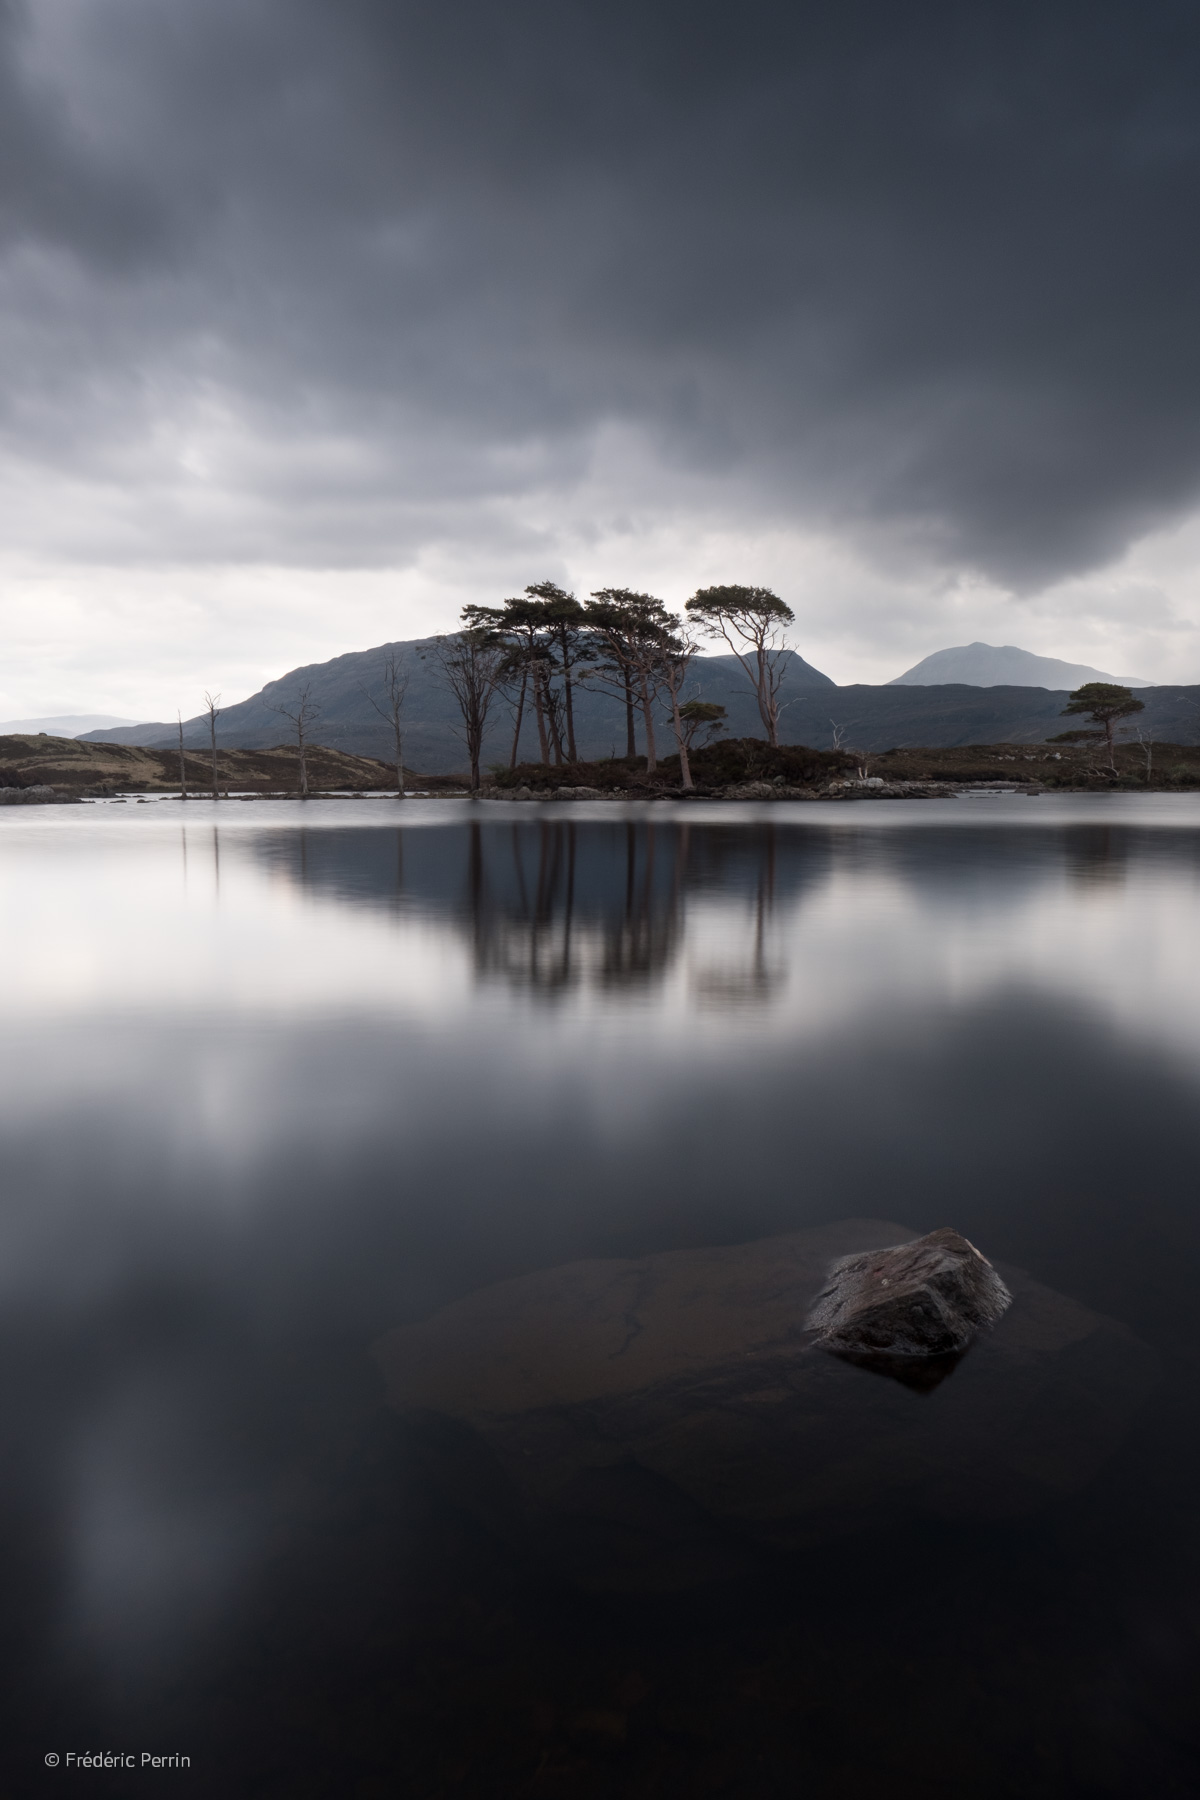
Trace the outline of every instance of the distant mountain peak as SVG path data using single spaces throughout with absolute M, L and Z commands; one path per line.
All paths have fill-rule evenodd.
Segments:
M 1069 691 L 1091 681 L 1110 682 L 1132 688 L 1148 687 L 1154 684 L 1137 677 L 1113 675 L 1093 667 L 1033 653 L 1015 646 L 994 646 L 978 641 L 968 645 L 936 651 L 885 685 L 929 686 L 955 684 L 985 687 L 1000 686 L 1026 686 Z
M 0 735 L 35 735 L 42 733 L 53 736 L 74 737 L 91 730 L 132 726 L 138 722 L 120 716 L 98 713 L 64 714 L 0 721 Z

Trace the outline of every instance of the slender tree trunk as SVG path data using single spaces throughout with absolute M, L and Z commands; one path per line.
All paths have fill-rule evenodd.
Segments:
M 573 764 L 578 761 L 573 716 L 573 695 L 567 647 L 564 641 L 563 648 L 563 664 L 566 726 L 567 734 L 567 753 L 569 762 Z
M 680 717 L 677 691 L 673 682 L 671 691 L 673 731 L 675 735 L 680 759 L 681 781 L 684 790 L 692 790 L 694 786 L 691 774 L 688 750 L 682 721 Z
M 626 757 L 630 759 L 635 759 L 637 754 L 636 741 L 635 712 L 633 683 L 631 672 L 627 666 L 622 669 L 624 681 L 627 737 Z
M 215 714 L 210 714 L 211 763 L 212 795 L 214 801 L 218 800 L 218 776 Z
M 539 740 L 540 759 L 542 767 L 549 767 L 550 759 L 545 717 L 545 709 L 542 688 L 542 672 L 540 664 L 535 664 L 532 673 L 536 718 Z
M 761 718 L 767 733 L 769 746 L 777 748 L 778 703 L 771 687 L 771 672 L 767 659 L 767 649 L 761 644 L 756 648 L 758 704 Z
M 394 719 L 396 763 L 398 790 L 398 798 L 402 800 L 405 796 L 403 757 L 403 736 L 398 719 Z
M 528 677 L 528 668 L 523 670 L 510 759 L 510 770 L 514 770 L 517 765 L 520 735 L 522 727 Z
M 564 760 L 561 728 L 556 707 L 552 702 L 548 670 L 543 670 L 543 676 L 546 686 L 546 708 L 550 737 L 553 749 L 555 766 L 561 768 Z
M 1111 719 L 1106 719 L 1104 723 L 1109 760 L 1110 770 L 1115 773 L 1115 756 L 1114 723 Z
M 178 716 L 179 741 L 179 754 L 181 793 L 181 799 L 185 801 L 188 797 L 187 788 L 186 770 L 183 731 L 181 715 Z
M 647 774 L 654 774 L 657 769 L 657 761 L 652 712 L 652 702 L 647 674 L 644 668 L 640 673 L 641 701 L 646 739 L 646 748 Z
M 298 726 L 298 747 L 301 790 L 301 797 L 306 799 L 308 795 L 308 783 L 306 753 L 306 744 L 303 726 Z

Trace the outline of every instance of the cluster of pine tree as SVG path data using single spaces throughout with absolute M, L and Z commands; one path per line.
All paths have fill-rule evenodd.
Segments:
M 541 764 L 560 766 L 578 761 L 574 713 L 575 694 L 582 683 L 613 693 L 624 702 L 628 757 L 636 756 L 636 719 L 641 716 L 649 774 L 657 768 L 656 709 L 664 708 L 680 759 L 683 787 L 693 787 L 688 755 L 700 733 L 719 729 L 725 707 L 686 696 L 688 669 L 703 636 L 722 641 L 738 660 L 754 693 L 768 742 L 778 745 L 779 690 L 789 656 L 782 634 L 795 615 L 770 588 L 730 585 L 700 588 L 677 616 L 657 597 L 625 588 L 603 588 L 584 601 L 551 582 L 540 582 L 496 606 L 471 605 L 463 609 L 461 631 L 437 640 L 433 650 L 461 713 L 473 789 L 479 787 L 482 744 L 493 699 L 502 693 L 512 699 L 514 723 L 510 766 L 516 767 L 522 730 L 529 712 L 535 719 Z

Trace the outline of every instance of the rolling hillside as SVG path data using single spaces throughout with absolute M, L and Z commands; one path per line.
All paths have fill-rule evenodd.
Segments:
M 44 785 L 69 795 L 102 795 L 106 793 L 179 792 L 179 760 L 177 751 L 150 749 L 38 734 L 0 734 L 0 788 L 27 788 Z M 297 788 L 297 758 L 294 749 L 251 751 L 227 748 L 218 755 L 219 790 L 246 793 L 291 793 Z M 315 746 L 307 756 L 311 790 L 385 791 L 395 780 L 390 769 L 370 759 Z M 211 783 L 211 761 L 204 755 L 193 753 L 186 756 L 188 785 L 193 792 L 205 792 Z

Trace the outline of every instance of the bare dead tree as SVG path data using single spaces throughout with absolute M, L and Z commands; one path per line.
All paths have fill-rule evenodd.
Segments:
M 382 700 L 365 687 L 360 689 L 377 712 L 393 729 L 398 798 L 405 798 L 403 756 L 403 710 L 412 673 L 404 656 L 389 650 L 384 662 Z
M 219 704 L 221 698 L 220 694 L 212 695 L 206 691 L 204 698 L 210 721 L 211 772 L 212 797 L 215 802 L 219 798 L 216 730 L 216 723 L 221 711 Z
M 186 801 L 188 797 L 184 745 L 183 728 L 181 711 L 177 708 L 179 761 L 181 789 L 181 800 Z
M 307 764 L 308 732 L 311 725 L 320 714 L 320 706 L 311 696 L 311 684 L 307 683 L 300 688 L 291 704 L 284 703 L 268 704 L 268 709 L 291 722 L 297 742 L 301 798 L 307 798 L 309 793 Z
M 461 736 L 465 743 L 470 764 L 470 786 L 472 795 L 477 794 L 480 784 L 480 761 L 489 712 L 497 691 L 504 678 L 508 649 L 502 637 L 487 627 L 468 627 L 456 633 L 434 638 L 430 650 L 457 704 L 462 720 Z

